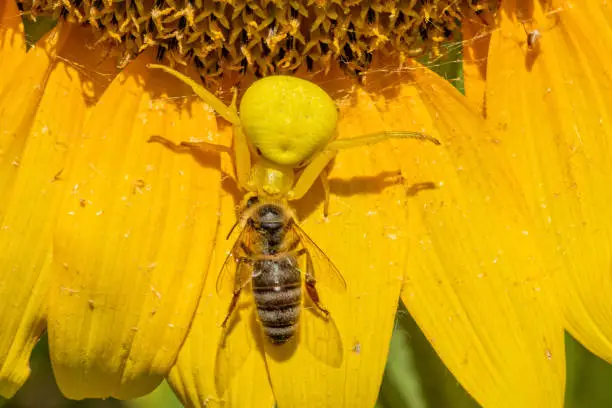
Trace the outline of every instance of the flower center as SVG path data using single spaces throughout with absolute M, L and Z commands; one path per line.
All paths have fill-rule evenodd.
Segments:
M 463 10 L 471 9 L 477 13 L 495 8 L 499 0 L 324 0 L 290 1 L 285 0 L 189 1 L 158 0 L 154 2 L 98 0 L 18 0 L 19 7 L 33 16 L 51 14 L 91 25 L 98 34 L 99 42 L 107 43 L 127 61 L 148 48 L 155 47 L 159 58 L 175 64 L 195 64 L 205 76 L 217 76 L 227 71 L 250 72 L 260 75 L 275 73 L 289 73 L 304 65 L 313 72 L 328 71 L 332 63 L 337 63 L 354 72 L 364 71 L 377 53 L 396 57 L 399 63 L 430 51 L 437 52 L 440 42 L 456 40 Z

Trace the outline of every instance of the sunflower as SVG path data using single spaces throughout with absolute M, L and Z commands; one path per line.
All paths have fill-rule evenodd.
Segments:
M 46 329 L 56 381 L 67 398 L 133 398 L 149 393 L 166 377 L 185 406 L 325 406 L 372 407 L 377 397 L 398 302 L 400 298 L 444 362 L 467 391 L 484 407 L 562 407 L 565 382 L 564 329 L 605 360 L 612 360 L 612 334 L 609 323 L 610 265 L 609 152 L 611 72 L 607 50 L 612 49 L 611 9 L 600 1 L 502 1 L 497 7 L 484 2 L 422 2 L 420 7 L 375 2 L 360 11 L 356 2 L 291 2 L 289 16 L 274 23 L 264 8 L 238 3 L 230 14 L 222 2 L 207 10 L 196 0 L 181 8 L 169 0 L 149 10 L 142 2 L 66 1 L 18 2 L 30 14 L 54 12 L 61 18 L 58 25 L 26 53 L 19 11 L 11 0 L 0 3 L 0 169 L 0 252 L 2 259 L 0 318 L 0 395 L 11 397 L 29 376 L 29 352 Z M 223 98 L 231 99 L 231 86 L 251 83 L 254 76 L 286 70 L 322 86 L 339 106 L 338 134 L 341 139 L 384 130 L 418 130 L 440 139 L 442 147 L 397 140 L 340 153 L 329 170 L 331 196 L 329 216 L 323 217 L 323 189 L 316 185 L 295 207 L 302 227 L 333 260 L 347 281 L 348 291 L 342 295 L 320 288 L 343 341 L 342 365 L 326 364 L 303 347 L 279 351 L 246 324 L 232 343 L 233 364 L 227 391 L 219 394 L 215 380 L 222 321 L 229 306 L 215 292 L 215 279 L 233 243 L 224 239 L 234 223 L 240 198 L 230 154 L 182 152 L 171 147 L 185 140 L 204 140 L 230 148 L 232 129 L 220 119 L 179 80 L 146 66 L 161 59 L 181 67 L 191 76 L 205 75 Z M 409 58 L 423 49 L 440 52 L 440 45 L 460 26 L 463 36 L 465 94 Z M 309 38 L 301 34 L 298 23 L 314 12 Z M 153 135 L 168 142 L 150 144 Z M 262 23 L 266 37 L 256 37 Z

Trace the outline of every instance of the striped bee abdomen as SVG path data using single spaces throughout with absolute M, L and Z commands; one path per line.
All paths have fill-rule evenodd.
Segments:
M 300 274 L 295 257 L 286 255 L 273 259 L 258 260 L 254 263 L 252 287 L 259 318 L 265 335 L 275 344 L 282 344 L 289 340 L 296 332 L 301 308 L 301 283 Z

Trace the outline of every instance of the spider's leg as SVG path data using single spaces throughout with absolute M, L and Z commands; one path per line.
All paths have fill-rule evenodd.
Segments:
M 251 169 L 251 161 L 250 152 L 247 139 L 241 128 L 241 123 L 236 106 L 237 92 L 235 88 L 231 104 L 227 106 L 222 101 L 200 84 L 183 74 L 163 65 L 149 64 L 148 67 L 160 69 L 170 74 L 191 87 L 196 94 L 207 104 L 211 107 L 223 118 L 232 123 L 234 136 L 233 147 L 236 170 L 237 181 L 242 188 L 248 191 L 255 191 L 249 182 Z M 204 142 L 184 142 L 180 145 L 195 148 L 199 148 L 205 150 L 217 150 L 210 143 Z
M 436 139 L 426 134 L 417 132 L 395 131 L 385 131 L 377 133 L 365 135 L 353 138 L 335 140 L 331 142 L 326 146 L 325 150 L 339 150 L 376 144 L 385 141 L 393 139 L 414 139 L 431 142 L 440 146 L 440 142 Z
M 147 67 L 152 68 L 160 69 L 170 74 L 178 79 L 192 88 L 192 89 L 202 100 L 216 111 L 222 117 L 234 125 L 240 125 L 240 119 L 234 102 L 231 106 L 225 105 L 222 101 L 209 91 L 202 85 L 196 82 L 187 76 L 167 66 L 155 64 L 148 64 Z
M 323 187 L 325 199 L 324 197 L 324 216 L 327 217 L 329 212 L 330 191 L 330 187 L 328 175 L 328 171 L 325 169 L 323 169 L 320 174 L 320 177 Z
M 234 137 L 233 146 L 236 171 L 236 176 L 239 184 L 245 191 L 257 191 L 250 181 L 251 177 L 251 154 L 246 136 L 240 126 L 233 126 Z
M 288 192 L 287 197 L 288 200 L 296 200 L 302 198 L 312 186 L 316 179 L 320 177 L 325 168 L 337 153 L 337 150 L 331 150 L 325 149 L 314 156 L 304 169 L 295 184 L 292 190 Z
M 386 131 L 354 138 L 335 140 L 329 143 L 321 152 L 317 153 L 304 169 L 294 186 L 287 196 L 288 200 L 296 200 L 302 198 L 312 186 L 317 177 L 328 177 L 324 172 L 326 167 L 339 150 L 375 144 L 391 139 L 406 139 L 410 138 L 425 141 L 429 141 L 437 145 L 441 144 L 438 140 L 428 135 L 416 132 L 392 131 Z M 324 189 L 326 189 L 326 204 L 329 196 L 328 184 L 324 182 Z M 327 213 L 327 204 L 324 209 Z

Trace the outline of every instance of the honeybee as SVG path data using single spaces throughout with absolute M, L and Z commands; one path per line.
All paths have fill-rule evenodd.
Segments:
M 323 306 L 316 286 L 318 282 L 337 292 L 345 292 L 346 282 L 336 266 L 298 224 L 295 214 L 285 202 L 253 194 L 246 197 L 241 216 L 236 224 L 240 230 L 239 234 L 219 273 L 216 284 L 217 293 L 223 298 L 231 293 L 229 309 L 222 324 L 223 333 L 216 362 L 222 373 L 220 377 L 233 375 L 236 368 L 227 368 L 227 359 L 242 361 L 245 357 L 232 355 L 231 347 L 226 344 L 226 339 L 235 328 L 230 323 L 236 311 L 242 292 L 250 286 L 256 311 L 258 325 L 271 344 L 277 346 L 283 345 L 296 336 L 299 327 L 305 331 L 303 338 L 307 348 L 319 359 L 333 366 L 339 366 L 342 360 L 342 346 L 340 336 L 329 311 Z M 302 311 L 304 304 L 312 304 L 305 316 Z M 221 396 L 226 385 L 217 383 L 218 390 Z M 229 378 L 221 378 L 220 382 L 227 382 Z M 306 297 L 301 293 L 304 286 Z M 228 237 L 232 235 L 233 227 Z
M 329 311 L 322 305 L 316 286 L 317 280 L 315 276 L 326 274 L 324 281 L 335 290 L 342 292 L 346 290 L 346 282 L 334 264 L 303 230 L 298 224 L 292 210 L 283 202 L 260 197 L 256 195 L 249 195 L 246 200 L 245 208 L 239 220 L 241 231 L 218 276 L 216 287 L 218 293 L 222 295 L 232 289 L 232 299 L 222 327 L 226 328 L 243 289 L 251 284 L 259 322 L 266 337 L 274 344 L 283 344 L 293 337 L 297 329 L 302 307 L 302 270 L 299 265 L 300 257 L 305 259 L 304 286 L 309 299 L 324 319 L 330 319 Z

